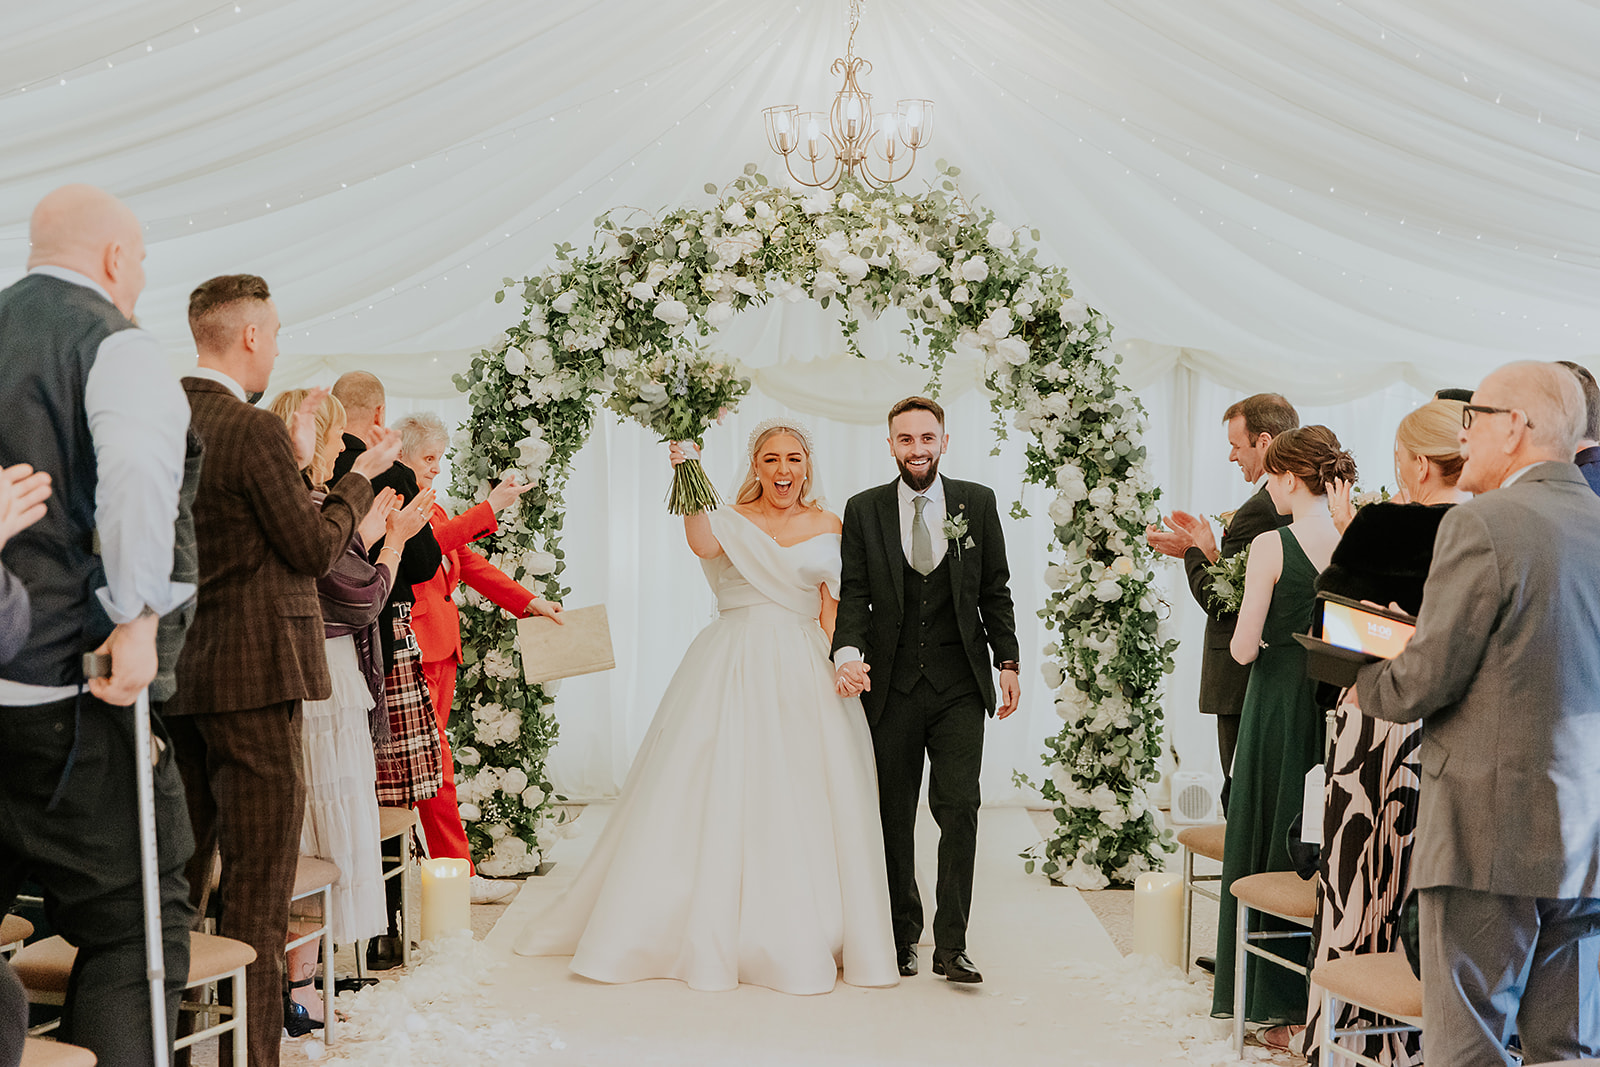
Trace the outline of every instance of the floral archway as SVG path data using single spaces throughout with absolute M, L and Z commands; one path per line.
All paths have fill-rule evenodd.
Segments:
M 853 188 L 804 194 L 770 185 L 753 164 L 724 188 L 705 187 L 716 203 L 626 225 L 610 214 L 596 219 L 597 239 L 587 251 L 559 245 L 554 267 L 519 282 L 509 278 L 496 299 L 521 296 L 524 314 L 495 347 L 479 352 L 456 385 L 470 396 L 473 414 L 453 449 L 454 496 L 466 501 L 486 496 L 490 479 L 512 472 L 538 483 L 485 546 L 496 565 L 550 597 L 561 598 L 563 493 L 574 457 L 590 433 L 596 411 L 619 383 L 689 355 L 741 310 L 777 299 L 835 307 L 852 351 L 860 321 L 897 306 L 909 315 L 907 358 L 928 367 L 933 382 L 958 343 L 980 350 L 998 424 L 1026 432 L 1026 479 L 1054 490 L 1046 599 L 1038 613 L 1057 640 L 1042 651 L 1042 672 L 1064 726 L 1047 743 L 1039 789 L 1055 806 L 1056 831 L 1027 858 L 1056 881 L 1091 889 L 1159 867 L 1167 850 L 1146 794 L 1161 748 L 1161 687 L 1175 646 L 1157 626 L 1161 604 L 1141 530 L 1156 517 L 1157 492 L 1147 470 L 1142 406 L 1120 385 L 1107 322 L 1074 296 L 1064 270 L 1036 262 L 1034 243 L 962 197 L 954 182 L 960 171 L 940 161 L 938 185 L 921 194 Z M 556 736 L 555 687 L 522 683 L 514 623 L 471 597 L 462 612 L 465 656 L 453 729 L 462 815 L 485 874 L 532 871 L 558 831 L 560 814 L 543 766 Z M 644 405 L 673 403 L 675 381 L 642 392 Z

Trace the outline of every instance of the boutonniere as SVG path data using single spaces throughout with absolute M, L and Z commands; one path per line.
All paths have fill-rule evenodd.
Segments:
M 1215 517 L 1224 532 L 1228 529 L 1236 513 L 1236 509 L 1222 512 Z
M 944 520 L 942 530 L 946 539 L 954 543 L 956 548 L 958 558 L 960 558 L 962 549 L 975 547 L 975 539 L 969 535 L 969 527 L 968 520 L 964 513 L 964 505 L 960 505 L 962 513 L 954 515 L 947 515 Z

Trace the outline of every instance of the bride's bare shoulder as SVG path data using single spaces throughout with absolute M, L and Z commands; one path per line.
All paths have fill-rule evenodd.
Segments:
M 839 516 L 825 509 L 818 508 L 819 513 L 815 523 L 816 527 L 820 532 L 835 533 L 842 533 L 842 522 Z

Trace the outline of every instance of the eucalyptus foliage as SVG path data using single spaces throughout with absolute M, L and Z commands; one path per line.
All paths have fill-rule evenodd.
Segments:
M 777 299 L 835 308 L 852 352 L 860 322 L 895 306 L 908 313 L 906 360 L 928 367 L 933 385 L 957 343 L 982 351 L 995 411 L 1027 434 L 1027 479 L 1055 490 L 1048 599 L 1038 613 L 1058 640 L 1044 650 L 1042 670 L 1065 726 L 1047 743 L 1040 791 L 1055 804 L 1056 832 L 1027 859 L 1059 882 L 1094 887 L 1160 866 L 1166 843 L 1145 795 L 1161 748 L 1160 692 L 1174 646 L 1159 627 L 1161 606 L 1140 531 L 1156 517 L 1157 492 L 1146 469 L 1142 407 L 1119 383 L 1106 320 L 1074 296 L 1064 270 L 1039 263 L 1034 243 L 963 198 L 955 183 L 959 170 L 940 161 L 938 185 L 920 194 L 842 186 L 840 193 L 773 188 L 753 164 L 725 188 L 705 187 L 716 203 L 655 216 L 615 212 L 596 218 L 596 240 L 587 251 L 559 245 L 555 265 L 537 276 L 506 283 L 496 299 L 521 298 L 524 314 L 497 345 L 478 354 L 457 385 L 471 396 L 473 415 L 453 454 L 457 498 L 482 499 L 492 478 L 514 471 L 540 482 L 490 543 L 498 563 L 552 597 L 562 596 L 561 492 L 595 414 L 620 379 L 636 390 L 639 365 L 698 345 L 741 310 Z M 485 870 L 530 869 L 556 830 L 543 760 L 557 733 L 550 687 L 521 685 L 511 620 L 471 603 L 464 613 L 464 643 L 481 651 L 462 674 L 454 728 L 470 835 L 477 850 L 494 849 Z

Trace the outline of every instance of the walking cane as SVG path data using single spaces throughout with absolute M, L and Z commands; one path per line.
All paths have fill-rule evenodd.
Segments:
M 168 1067 L 171 1051 L 168 1037 L 161 907 L 159 892 L 159 867 L 153 772 L 158 753 L 152 740 L 148 689 L 138 695 L 134 710 L 135 739 L 134 744 L 140 835 L 142 890 L 147 958 L 147 976 L 149 980 L 154 1067 Z

